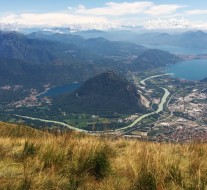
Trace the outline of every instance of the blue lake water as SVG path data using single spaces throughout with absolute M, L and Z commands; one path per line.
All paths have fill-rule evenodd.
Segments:
M 176 46 L 166 45 L 142 45 L 148 48 L 155 49 L 159 49 L 161 50 L 170 52 L 174 54 L 188 54 L 186 55 L 191 54 L 195 55 L 200 54 L 207 54 L 207 49 L 202 49 L 192 48 L 188 48 Z
M 174 73 L 174 75 L 175 77 L 189 80 L 201 80 L 205 78 L 207 78 L 207 59 L 203 60 L 202 59 L 198 60 L 200 59 L 196 60 L 186 61 L 180 62 L 178 63 L 173 65 L 167 66 L 167 73 Z
M 77 89 L 81 86 L 81 83 L 71 83 L 73 84 L 63 85 L 65 86 L 56 87 L 52 88 L 45 93 L 40 96 L 40 97 L 44 97 L 49 96 L 47 97 L 52 97 L 66 93 L 68 93 L 72 92 Z
M 190 80 L 201 80 L 205 78 L 207 78 L 207 59 L 205 60 L 199 59 L 197 60 L 185 61 L 178 63 L 177 64 L 168 66 L 167 69 L 169 73 L 174 73 L 174 77 Z M 186 55 L 190 55 L 207 54 L 207 49 L 188 48 L 176 46 L 166 45 L 156 45 L 158 46 L 152 45 L 144 45 L 144 46 L 149 48 L 158 49 L 170 52 L 174 54 Z

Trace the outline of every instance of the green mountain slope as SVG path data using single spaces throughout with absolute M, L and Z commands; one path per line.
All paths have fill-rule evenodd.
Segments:
M 77 62 L 60 65 L 58 64 L 30 64 L 21 60 L 15 59 L 10 59 L 0 59 L 0 85 L 15 84 L 22 84 L 26 86 L 37 87 L 43 84 L 49 83 L 53 85 L 58 85 L 67 84 L 71 82 L 78 81 L 84 81 L 89 78 L 103 71 L 101 67 L 96 66 L 92 64 L 76 63 Z
M 54 104 L 59 108 L 66 112 L 75 113 L 84 113 L 106 115 L 110 115 L 116 113 L 124 114 L 128 114 L 135 113 L 143 111 L 140 101 L 140 97 L 137 93 L 136 89 L 133 85 L 128 83 L 126 79 L 118 75 L 113 72 L 105 72 L 85 82 L 79 89 L 72 93 L 64 95 L 55 99 Z
M 154 49 L 149 49 L 151 50 L 147 50 L 138 57 L 132 64 L 132 68 L 137 70 L 142 69 L 149 69 L 153 68 L 166 66 L 168 64 L 172 64 L 181 61 L 181 59 L 174 55 L 168 52 L 160 50 Z

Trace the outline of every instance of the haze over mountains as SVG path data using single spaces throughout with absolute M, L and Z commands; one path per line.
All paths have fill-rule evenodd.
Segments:
M 119 30 L 117 29 L 104 31 L 92 29 L 90 30 L 85 30 L 79 31 L 72 33 L 68 30 L 61 30 L 61 28 L 59 28 L 59 32 L 62 34 L 72 34 L 77 36 L 81 36 L 87 39 L 94 38 L 102 37 L 109 40 L 116 41 L 123 41 L 135 43 L 139 44 L 158 45 L 170 45 L 183 47 L 190 48 L 207 48 L 207 33 L 201 30 L 198 30 L 183 32 L 170 33 L 154 31 L 150 32 L 151 31 L 146 31 L 134 30 Z M 39 29 L 40 33 L 51 34 L 58 30 L 55 30 L 51 29 L 51 31 L 49 32 L 42 29 Z
M 104 31 L 106 32 L 95 30 L 91 30 L 93 31 L 80 31 L 75 33 L 87 38 L 97 37 L 100 36 L 110 40 L 122 40 L 132 42 L 139 44 L 163 45 L 171 45 L 184 47 L 203 48 L 207 48 L 207 33 L 203 31 L 200 30 L 196 31 L 190 31 L 182 33 L 170 33 L 154 32 L 138 33 L 127 30 Z

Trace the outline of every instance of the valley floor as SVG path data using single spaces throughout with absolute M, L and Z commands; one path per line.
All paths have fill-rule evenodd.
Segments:
M 36 89 L 32 89 L 28 90 L 24 99 L 0 105 L 0 118 L 7 122 L 16 123 L 18 122 L 25 123 L 34 127 L 56 127 L 61 129 L 66 128 L 92 133 L 100 134 L 106 132 L 116 136 L 117 135 L 125 135 L 126 137 L 142 139 L 160 142 L 188 142 L 197 139 L 207 142 L 207 122 L 206 118 L 207 112 L 207 94 L 205 89 L 207 89 L 207 82 L 191 81 L 173 78 L 170 73 L 166 74 L 162 68 L 156 70 L 154 69 L 143 72 L 128 72 L 126 76 L 128 80 L 136 86 L 138 94 L 140 94 L 142 103 L 147 109 L 146 113 L 139 113 L 132 115 L 123 114 L 113 115 L 110 117 L 102 117 L 98 115 L 84 114 L 74 114 L 68 113 L 54 107 L 52 97 L 40 97 L 41 92 Z M 5 86 L 0 88 L 0 92 L 3 94 L 8 93 L 8 97 L 15 94 L 23 88 L 22 86 Z M 44 86 L 44 92 L 48 89 L 48 85 Z

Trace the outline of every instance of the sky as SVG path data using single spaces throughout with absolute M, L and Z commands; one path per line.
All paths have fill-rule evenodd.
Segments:
M 137 1 L 133 0 L 114 0 L 110 1 L 104 0 L 0 0 L 0 28 L 42 27 L 66 27 L 88 29 L 98 29 L 121 28 L 132 28 L 141 27 L 148 30 L 164 29 L 172 29 L 176 30 L 181 29 L 196 29 L 207 30 L 207 1 L 205 0 L 149 0 L 150 1 L 141 0 Z

